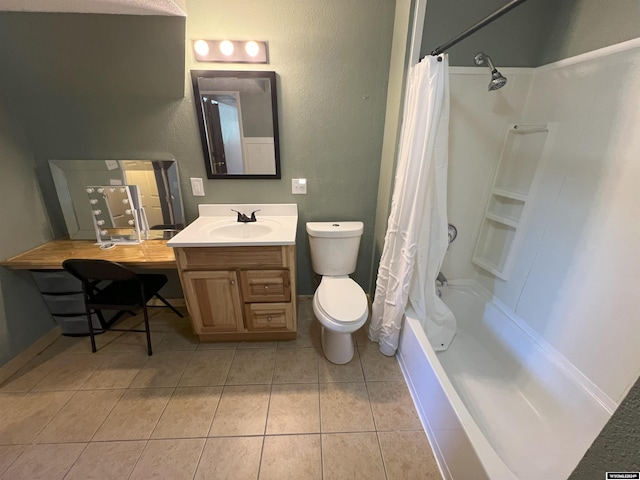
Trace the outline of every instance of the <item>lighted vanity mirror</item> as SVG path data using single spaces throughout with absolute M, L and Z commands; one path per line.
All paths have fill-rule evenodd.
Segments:
M 113 186 L 136 185 L 141 204 L 145 210 L 149 228 L 145 238 L 150 239 L 171 238 L 175 232 L 184 228 L 185 220 L 181 196 L 176 162 L 172 160 L 50 160 L 49 163 L 57 194 L 70 238 L 76 240 L 90 240 L 96 238 L 92 209 L 87 196 L 87 187 L 92 185 Z
M 137 244 L 143 240 L 148 230 L 144 209 L 140 209 L 140 196 L 136 185 L 117 186 L 103 185 L 97 186 L 87 186 L 86 190 L 92 214 L 96 238 L 99 245 L 110 244 Z
M 218 71 L 204 70 L 191 72 L 197 114 L 207 175 L 211 179 L 281 178 L 278 132 L 278 120 L 276 86 L 276 73 L 268 71 Z

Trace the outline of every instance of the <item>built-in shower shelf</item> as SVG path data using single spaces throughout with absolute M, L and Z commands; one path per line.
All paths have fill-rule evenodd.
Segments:
M 489 219 L 502 224 L 515 228 L 517 228 L 518 224 L 517 220 L 493 214 L 489 212 L 485 212 L 485 218 Z
M 499 188 L 495 188 L 492 190 L 492 194 L 502 197 L 520 201 L 524 202 L 527 198 L 527 194 L 510 191 L 503 189 Z
M 540 168 L 549 153 L 551 134 L 555 129 L 555 125 L 531 125 L 513 124 L 508 126 L 502 150 L 495 173 L 492 187 L 486 203 L 483 219 L 472 259 L 474 264 L 503 280 L 508 279 L 516 257 L 516 253 L 523 235 L 532 201 L 538 184 Z

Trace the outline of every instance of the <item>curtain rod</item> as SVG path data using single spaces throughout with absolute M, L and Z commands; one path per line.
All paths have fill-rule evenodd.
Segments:
M 438 56 L 446 50 L 463 40 L 477 31 L 526 1 L 527 0 L 513 0 L 488 16 L 471 27 L 461 33 L 444 44 L 438 47 L 430 53 L 433 56 Z

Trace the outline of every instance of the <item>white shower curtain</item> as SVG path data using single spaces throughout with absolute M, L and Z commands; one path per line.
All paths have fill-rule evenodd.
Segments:
M 448 157 L 449 93 L 448 57 L 442 54 L 440 58 L 429 55 L 410 69 L 409 74 L 392 202 L 383 251 L 379 267 L 369 335 L 370 340 L 378 342 L 381 353 L 390 356 L 396 353 L 405 308 L 409 300 L 424 323 L 426 333 L 434 347 L 440 350 L 447 347 L 455 333 L 455 317 L 436 294 L 435 282 L 448 246 L 446 207 L 446 193 Z

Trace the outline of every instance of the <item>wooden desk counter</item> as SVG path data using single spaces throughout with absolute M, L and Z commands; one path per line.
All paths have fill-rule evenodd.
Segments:
M 116 245 L 113 249 L 101 250 L 95 241 L 73 240 L 64 239 L 51 241 L 43 245 L 3 261 L 0 265 L 14 270 L 37 269 L 62 269 L 62 262 L 68 258 L 85 259 L 102 259 L 117 262 L 127 266 L 137 268 L 176 269 L 174 249 L 166 246 L 167 240 L 148 240 L 136 245 Z

